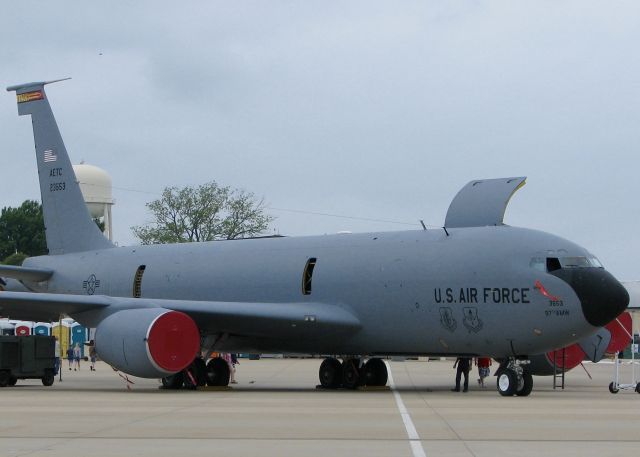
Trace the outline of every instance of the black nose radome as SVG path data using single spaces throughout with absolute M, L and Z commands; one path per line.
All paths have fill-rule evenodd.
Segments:
M 601 327 L 609 323 L 623 312 L 629 304 L 629 296 L 627 290 L 608 272 L 601 268 L 563 268 L 549 273 L 568 283 L 579 297 L 585 318 L 590 324 L 596 327 Z

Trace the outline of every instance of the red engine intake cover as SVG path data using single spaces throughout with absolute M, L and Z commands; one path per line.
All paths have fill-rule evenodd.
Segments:
M 176 372 L 182 370 L 192 363 L 200 348 L 200 336 L 198 328 L 192 318 L 182 312 L 170 311 L 158 317 L 151 325 L 147 337 L 148 350 L 153 361 L 162 369 L 171 372 Z
M 586 355 L 579 345 L 577 343 L 566 347 L 566 348 L 548 352 L 547 357 L 552 365 L 554 361 L 554 353 L 555 355 L 555 362 L 556 366 L 566 371 L 573 369 L 583 361 Z M 563 350 L 564 352 L 564 358 L 563 355 Z

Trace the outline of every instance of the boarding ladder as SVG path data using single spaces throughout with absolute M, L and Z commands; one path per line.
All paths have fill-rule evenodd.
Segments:
M 563 349 L 553 351 L 553 386 L 554 390 L 558 388 L 564 390 L 565 386 L 565 369 L 564 369 L 566 362 L 566 348 L 561 348 Z M 559 366 L 557 362 L 559 356 L 560 354 L 562 363 Z

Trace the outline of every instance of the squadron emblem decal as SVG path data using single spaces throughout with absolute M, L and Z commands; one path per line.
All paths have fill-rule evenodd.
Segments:
M 464 307 L 463 310 L 464 317 L 463 324 L 467 329 L 471 334 L 471 332 L 478 333 L 483 327 L 483 322 L 478 316 L 478 312 L 477 308 L 473 307 Z
M 452 309 L 449 307 L 440 307 L 440 322 L 443 327 L 447 330 L 451 332 L 455 331 L 457 327 L 457 322 L 453 315 Z
M 86 290 L 88 295 L 93 295 L 96 291 L 97 288 L 100 287 L 100 282 L 101 281 L 96 278 L 95 274 L 91 274 L 88 279 L 88 280 L 83 281 L 83 289 L 85 289 Z

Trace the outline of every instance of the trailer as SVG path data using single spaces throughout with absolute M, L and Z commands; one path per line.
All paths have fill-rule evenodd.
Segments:
M 19 379 L 41 379 L 44 386 L 51 386 L 55 378 L 55 337 L 34 335 L 32 336 L 0 336 L 0 387 L 12 386 L 16 384 Z

